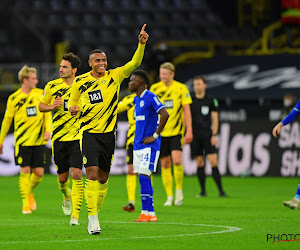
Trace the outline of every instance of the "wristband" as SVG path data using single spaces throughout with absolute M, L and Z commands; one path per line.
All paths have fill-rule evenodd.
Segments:
M 156 132 L 153 134 L 153 136 L 156 140 L 159 136 Z
M 217 134 L 212 134 L 212 136 L 217 136 Z

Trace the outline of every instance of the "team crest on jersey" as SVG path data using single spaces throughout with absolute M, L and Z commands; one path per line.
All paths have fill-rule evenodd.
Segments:
M 106 79 L 103 79 L 99 82 L 102 84 L 106 84 Z
M 166 109 L 171 108 L 173 108 L 173 101 L 171 98 L 170 100 L 166 100 L 164 101 L 164 105 Z
M 91 104 L 95 104 L 103 102 L 103 99 L 102 94 L 100 90 L 96 90 L 88 92 L 88 94 L 90 101 Z
M 31 106 L 33 107 L 26 107 L 27 117 L 33 117 L 37 116 L 37 111 L 36 106 Z
M 140 107 L 143 107 L 144 106 L 144 102 L 145 101 L 141 100 L 140 105 Z
M 203 115 L 207 115 L 209 112 L 209 107 L 207 106 L 202 106 L 201 108 L 201 112 Z

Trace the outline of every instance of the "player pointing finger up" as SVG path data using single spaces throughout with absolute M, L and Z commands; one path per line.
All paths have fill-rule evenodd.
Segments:
M 149 36 L 145 30 L 147 24 L 144 24 L 142 28 L 138 38 L 139 38 L 139 42 L 142 44 L 145 44 L 147 41 L 149 37 Z

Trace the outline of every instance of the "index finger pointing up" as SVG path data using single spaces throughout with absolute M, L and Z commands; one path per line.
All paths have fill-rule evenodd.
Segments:
M 145 31 L 146 25 L 148 24 L 144 24 L 141 30 L 141 32 Z

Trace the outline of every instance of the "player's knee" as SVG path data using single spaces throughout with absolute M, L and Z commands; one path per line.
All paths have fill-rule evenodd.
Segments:
M 133 165 L 131 164 L 129 165 L 128 166 L 128 174 L 131 175 L 135 175 L 135 173 L 133 171 Z
M 59 182 L 62 184 L 66 182 L 67 182 L 68 178 L 68 176 L 64 175 L 60 175 L 59 178 Z
M 108 176 L 102 176 L 97 180 L 102 184 L 103 184 L 107 182 L 108 180 Z
M 171 166 L 171 161 L 169 159 L 165 159 L 163 160 L 162 158 L 161 162 L 161 166 L 164 168 L 170 168 Z
M 181 159 L 174 159 L 173 164 L 176 165 L 181 165 Z
M 83 179 L 82 178 L 82 171 L 79 169 L 74 168 L 74 169 L 71 170 L 71 173 L 72 179 L 77 180 Z
M 33 169 L 33 173 L 38 177 L 40 178 L 43 177 L 44 173 L 44 168 L 35 168 L 37 169 Z

